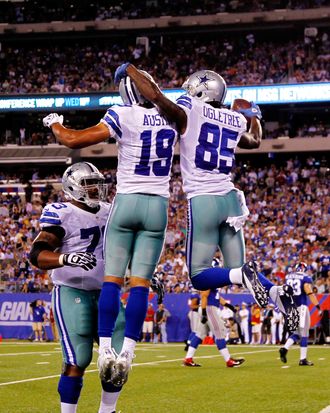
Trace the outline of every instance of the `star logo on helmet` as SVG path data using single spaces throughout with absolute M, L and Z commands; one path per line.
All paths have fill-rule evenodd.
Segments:
M 199 84 L 199 85 L 204 84 L 207 89 L 208 87 L 207 82 L 215 79 L 209 78 L 206 74 L 203 76 L 197 76 L 197 79 L 198 77 L 200 83 Z
M 70 177 L 73 173 L 72 169 L 71 169 L 67 172 L 67 176 Z

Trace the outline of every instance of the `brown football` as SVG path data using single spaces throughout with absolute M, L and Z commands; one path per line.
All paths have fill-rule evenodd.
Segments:
M 251 107 L 251 103 L 245 99 L 237 98 L 232 102 L 231 107 L 232 110 L 236 110 L 236 111 L 240 109 L 247 109 Z

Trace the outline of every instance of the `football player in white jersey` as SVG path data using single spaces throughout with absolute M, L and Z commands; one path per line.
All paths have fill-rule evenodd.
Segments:
M 48 204 L 43 210 L 40 219 L 41 231 L 35 239 L 30 254 L 30 260 L 35 266 L 47 270 L 51 270 L 51 275 L 54 286 L 52 293 L 52 308 L 59 333 L 63 356 L 64 366 L 58 385 L 58 391 L 60 396 L 62 413 L 75 413 L 83 383 L 84 372 L 92 360 L 94 341 L 98 341 L 97 333 L 98 301 L 104 274 L 103 243 L 103 235 L 111 204 L 105 203 L 107 186 L 104 177 L 93 164 L 86 162 L 81 162 L 72 165 L 65 171 L 62 180 L 63 190 L 70 202 Z M 98 413 L 114 413 L 119 394 L 121 389 L 103 380 L 101 402 Z M 122 312 L 121 317 L 116 326 L 116 347 L 119 352 L 123 341 L 124 327 L 124 316 Z
M 298 325 L 298 313 L 292 298 L 293 291 L 290 286 L 279 287 L 272 284 L 268 279 L 257 273 L 256 264 L 252 261 L 244 264 L 245 254 L 245 246 L 242 228 L 249 213 L 245 203 L 244 194 L 236 189 L 231 179 L 230 173 L 234 165 L 234 153 L 237 146 L 249 149 L 257 148 L 260 144 L 262 133 L 260 122 L 261 114 L 260 108 L 252 102 L 250 108 L 237 111 L 227 109 L 223 104 L 226 93 L 226 83 L 220 75 L 212 71 L 202 70 L 190 75 L 183 85 L 188 94 L 182 95 L 175 104 L 163 94 L 155 83 L 129 63 L 125 63 L 116 70 L 115 82 L 128 75 L 142 94 L 157 106 L 162 114 L 175 125 L 180 135 L 180 161 L 183 184 L 188 200 L 188 221 L 186 251 L 187 263 L 193 287 L 199 290 L 206 290 L 233 284 L 243 284 L 248 288 L 256 301 L 262 308 L 267 306 L 269 295 L 286 316 L 288 327 L 292 332 Z M 212 267 L 212 259 L 218 247 L 221 251 L 226 268 Z M 250 128 L 247 132 L 247 122 L 246 117 L 250 120 Z
M 119 91 L 124 102 L 124 106 L 114 106 L 109 109 L 99 124 L 83 130 L 68 129 L 62 126 L 63 117 L 53 113 L 43 119 L 44 125 L 50 127 L 58 140 L 65 145 L 74 148 L 85 147 L 106 140 L 110 137 L 117 139 L 118 149 L 117 192 L 105 234 L 105 276 L 99 303 L 99 321 L 100 353 L 98 363 L 100 377 L 120 386 L 126 382 L 131 365 L 135 347 L 147 312 L 150 281 L 157 265 L 162 250 L 167 222 L 170 172 L 177 136 L 177 132 L 152 104 L 141 95 L 127 76 L 120 82 Z M 125 336 L 122 350 L 118 356 L 112 350 L 112 335 L 120 307 L 120 290 L 129 262 L 131 267 L 130 292 L 125 312 Z

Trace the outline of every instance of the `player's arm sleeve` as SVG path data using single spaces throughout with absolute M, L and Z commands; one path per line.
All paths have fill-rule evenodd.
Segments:
M 123 131 L 122 130 L 119 113 L 118 112 L 118 108 L 110 108 L 112 109 L 108 109 L 106 113 L 100 122 L 107 127 L 109 131 L 110 137 L 115 138 L 117 141 L 121 139 Z
M 39 220 L 41 228 L 41 231 L 33 242 L 29 257 L 31 263 L 41 269 L 51 269 L 61 267 L 59 263 L 59 257 L 61 254 L 55 251 L 62 245 L 62 241 L 66 234 L 63 225 L 63 219 L 65 219 L 65 215 L 64 211 L 60 209 L 56 210 L 52 205 L 45 207 Z

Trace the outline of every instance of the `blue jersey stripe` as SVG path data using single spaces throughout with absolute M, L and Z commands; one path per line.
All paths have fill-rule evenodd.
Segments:
M 187 101 L 180 98 L 177 100 L 177 104 L 180 105 L 187 107 L 188 109 L 192 109 L 192 104 Z
M 178 99 L 182 99 L 186 100 L 191 103 L 191 98 L 189 96 L 185 95 L 181 95 Z
M 105 117 L 106 122 L 110 125 L 118 136 L 120 139 L 122 135 L 122 132 L 120 128 L 118 126 L 113 117 L 108 113 L 107 113 Z
M 119 117 L 117 113 L 113 110 L 112 109 L 108 109 L 107 113 L 113 120 L 119 129 L 121 129 L 121 127 Z
M 42 223 L 46 223 L 56 225 L 61 225 L 61 221 L 60 219 L 52 218 L 42 217 L 40 220 L 41 225 Z
M 50 217 L 59 218 L 59 215 L 55 212 L 48 211 L 44 211 L 42 214 L 42 216 Z

